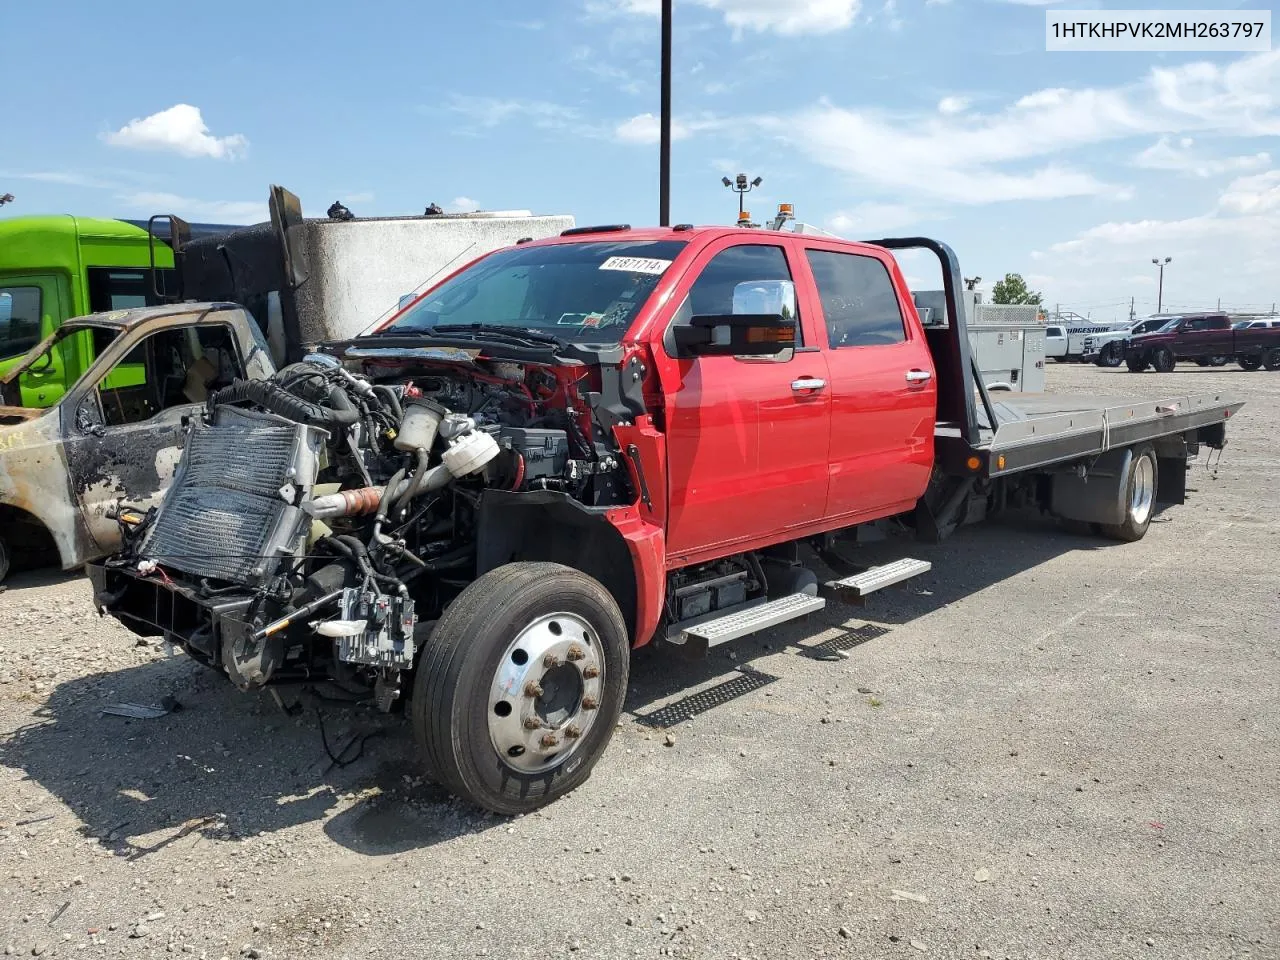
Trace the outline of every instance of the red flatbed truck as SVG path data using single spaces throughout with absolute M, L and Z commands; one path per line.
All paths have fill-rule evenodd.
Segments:
M 1189 456 L 1225 444 L 1225 422 L 1242 404 L 1221 394 L 1147 400 L 987 393 L 970 357 L 957 258 L 946 245 L 922 237 L 858 243 L 800 232 L 682 225 L 670 228 L 591 227 L 489 253 L 441 281 L 368 336 L 327 346 L 263 382 L 237 384 L 210 397 L 205 417 L 193 418 L 179 470 L 161 510 L 127 530 L 125 552 L 90 568 L 97 606 L 141 634 L 166 636 L 246 689 L 332 680 L 390 711 L 408 702 L 422 755 L 430 774 L 454 792 L 495 812 L 516 813 L 547 803 L 584 781 L 611 736 L 627 685 L 629 650 L 658 640 L 693 654 L 822 608 L 831 594 L 859 597 L 929 568 L 910 558 L 820 584 L 802 548 L 829 549 L 834 537 L 887 517 L 900 517 L 928 541 L 1005 506 L 1031 504 L 1122 541 L 1142 537 L 1158 502 L 1183 502 Z M 949 322 L 923 328 L 894 254 L 907 248 L 929 250 L 941 263 Z

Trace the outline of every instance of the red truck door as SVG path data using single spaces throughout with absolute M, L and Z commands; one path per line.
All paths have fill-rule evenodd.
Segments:
M 937 393 L 932 359 L 910 295 L 889 254 L 872 248 L 854 253 L 845 246 L 807 240 L 803 256 L 820 308 L 831 383 L 832 413 L 830 467 L 831 476 L 826 511 L 827 517 L 885 516 L 909 509 L 926 488 L 932 467 Z
M 822 517 L 826 499 L 830 409 L 826 360 L 816 343 L 816 320 L 803 302 L 799 306 L 799 338 L 804 345 L 775 357 L 675 359 L 671 329 L 695 315 L 730 314 L 754 282 L 794 284 L 796 263 L 788 257 L 789 240 L 761 243 L 727 237 L 707 245 L 671 298 L 676 307 L 664 333 L 667 454 L 669 486 L 667 552 L 671 561 L 684 563 L 726 554 L 728 546 L 767 538 Z
M 1174 344 L 1176 357 L 1194 359 L 1221 355 L 1230 356 L 1233 348 L 1233 337 L 1229 319 L 1225 316 L 1187 318 L 1183 323 Z

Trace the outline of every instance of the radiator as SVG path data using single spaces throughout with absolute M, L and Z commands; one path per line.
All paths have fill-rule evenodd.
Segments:
M 218 408 L 213 423 L 193 423 L 173 482 L 139 551 L 141 557 L 189 574 L 247 585 L 259 585 L 274 574 L 281 558 L 298 553 L 309 519 L 299 506 L 311 493 L 325 436 L 322 430 L 268 415 L 256 415 L 228 407 Z

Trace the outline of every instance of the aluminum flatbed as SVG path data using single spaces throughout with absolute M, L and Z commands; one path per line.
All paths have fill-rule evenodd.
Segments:
M 1176 396 L 1155 400 L 1116 396 L 1077 396 L 1000 392 L 988 394 L 989 402 L 976 404 L 977 443 L 970 443 L 957 423 L 939 423 L 935 435 L 941 460 L 958 468 L 974 455 L 981 461 L 980 473 L 989 476 L 1005 475 L 1098 455 L 1110 450 L 1223 424 L 1243 406 L 1243 401 L 1223 393 Z

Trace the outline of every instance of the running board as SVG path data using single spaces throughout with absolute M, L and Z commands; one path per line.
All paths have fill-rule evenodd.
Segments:
M 885 587 L 901 582 L 931 570 L 931 562 L 908 558 L 904 558 L 885 565 L 870 568 L 863 572 L 838 580 L 829 581 L 822 585 L 828 591 L 846 602 L 861 603 L 870 594 Z
M 689 648 L 690 652 L 705 650 L 778 625 L 822 609 L 827 605 L 824 598 L 804 593 L 796 593 L 723 616 L 686 627 L 668 641 Z

